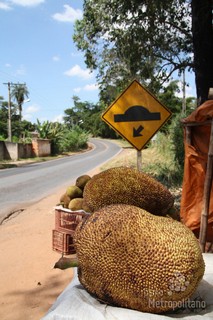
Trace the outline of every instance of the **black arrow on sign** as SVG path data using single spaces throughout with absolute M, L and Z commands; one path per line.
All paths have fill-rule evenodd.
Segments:
M 141 131 L 145 128 L 141 125 L 136 129 L 137 128 L 133 128 L 133 137 L 137 137 L 142 136 Z

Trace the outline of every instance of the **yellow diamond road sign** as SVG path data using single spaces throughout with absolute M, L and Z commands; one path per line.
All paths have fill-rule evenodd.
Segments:
M 133 145 L 139 152 L 146 144 L 171 116 L 171 112 L 164 106 L 146 89 L 135 79 L 106 110 L 102 115 L 102 119 L 116 131 Z

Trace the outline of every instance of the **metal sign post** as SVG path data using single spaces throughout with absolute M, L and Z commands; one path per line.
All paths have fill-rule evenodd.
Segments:
M 137 151 L 137 167 L 138 171 L 142 171 L 142 151 Z

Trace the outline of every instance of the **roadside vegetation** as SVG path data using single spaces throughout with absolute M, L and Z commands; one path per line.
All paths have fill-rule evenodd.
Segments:
M 207 0 L 199 1 L 194 0 L 190 1 L 180 0 L 178 2 L 173 0 L 163 1 L 154 0 L 150 2 L 131 0 L 116 1 L 96 0 L 84 0 L 82 20 L 76 20 L 74 29 L 73 40 L 76 46 L 84 55 L 86 66 L 92 71 L 96 71 L 96 81 L 99 87 L 99 101 L 95 103 L 80 100 L 78 96 L 73 96 L 73 103 L 69 106 L 64 106 L 64 114 L 62 123 L 47 121 L 41 122 L 38 118 L 36 124 L 23 119 L 23 102 L 31 95 L 26 85 L 17 85 L 12 88 L 11 101 L 7 101 L 0 97 L 0 140 L 10 140 L 14 142 L 29 143 L 32 139 L 32 135 L 36 132 L 39 138 L 50 139 L 52 156 L 83 150 L 87 148 L 89 137 L 97 137 L 117 140 L 121 137 L 101 120 L 101 114 L 111 104 L 133 79 L 137 80 L 160 100 L 172 113 L 171 119 L 162 127 L 155 140 L 147 145 L 142 153 L 143 165 L 143 170 L 151 174 L 168 186 L 179 186 L 182 180 L 184 159 L 183 136 L 183 130 L 180 120 L 185 117 L 208 98 L 208 91 L 213 83 L 212 60 L 213 50 L 212 35 L 212 12 L 211 1 Z M 194 72 L 197 97 L 186 97 L 186 90 L 187 86 L 186 72 Z M 136 153 L 130 147 L 129 152 L 135 155 L 122 160 L 128 165 L 136 166 Z M 9 134 L 8 118 L 10 113 L 11 134 Z M 174 74 L 179 76 L 179 81 L 174 80 Z
M 111 139 L 119 143 L 122 143 L 122 147 L 126 150 L 124 159 L 120 158 L 121 164 L 136 167 L 137 165 L 137 152 L 114 131 L 101 120 L 101 114 L 103 111 L 103 105 L 80 101 L 79 97 L 73 96 L 73 107 L 64 110 L 64 119 L 63 123 L 46 121 L 42 122 L 37 119 L 37 123 L 33 124 L 24 120 L 20 121 L 19 116 L 14 113 L 14 121 L 12 121 L 12 142 L 30 143 L 32 139 L 32 135 L 36 133 L 40 139 L 50 139 L 51 143 L 51 156 L 50 158 L 79 151 L 86 150 L 88 146 L 89 137 L 97 137 Z M 182 183 L 184 155 L 183 138 L 183 129 L 180 120 L 196 108 L 195 97 L 186 98 L 186 112 L 183 113 L 182 100 L 179 96 L 179 85 L 177 81 L 173 81 L 160 91 L 158 97 L 161 102 L 171 110 L 172 114 L 171 118 L 161 129 L 157 134 L 152 142 L 150 142 L 142 152 L 142 165 L 144 171 L 156 177 L 160 181 L 169 187 L 173 185 L 176 187 Z M 2 100 L 0 111 L 0 140 L 7 140 L 7 128 L 6 123 L 7 115 L 6 102 Z M 43 158 L 41 159 L 34 159 L 34 161 L 43 161 L 49 159 Z M 7 166 L 5 161 L 1 163 L 3 167 Z

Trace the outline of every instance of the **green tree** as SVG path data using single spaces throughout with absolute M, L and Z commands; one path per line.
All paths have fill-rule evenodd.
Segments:
M 84 102 L 80 101 L 79 97 L 75 96 L 73 98 L 73 107 L 69 108 L 64 111 L 65 115 L 63 118 L 65 123 L 69 129 L 73 129 L 75 126 L 79 126 L 85 131 L 89 133 L 94 136 L 108 137 L 112 138 L 116 138 L 117 136 L 114 131 L 107 126 L 101 119 L 101 113 L 103 112 L 105 105 L 101 103 L 96 104 L 86 101 Z
M 36 130 L 38 132 L 39 138 L 44 139 L 49 139 L 51 130 L 51 122 L 47 121 L 44 121 L 43 123 L 37 119 Z
M 64 131 L 66 128 L 62 123 L 56 122 L 45 121 L 42 123 L 37 119 L 36 129 L 39 135 L 39 138 L 44 139 L 49 139 L 51 140 L 56 139 L 62 136 Z
M 38 132 L 39 136 L 39 138 L 44 139 L 49 139 L 51 142 L 51 154 L 58 154 L 56 153 L 60 152 L 60 148 L 61 138 L 62 140 L 64 136 L 67 129 L 67 127 L 63 124 L 58 122 L 54 122 L 44 121 L 43 123 L 41 122 L 37 119 L 36 130 Z
M 73 38 L 78 48 L 84 52 L 86 65 L 91 69 L 97 69 L 97 79 L 100 85 L 101 93 L 101 97 L 106 98 L 106 94 L 116 93 L 107 87 L 120 89 L 119 91 L 130 82 L 133 78 L 137 78 L 141 82 L 147 86 L 152 92 L 157 93 L 163 82 L 169 79 L 175 71 L 183 72 L 187 67 L 190 71 L 193 67 L 197 76 L 201 71 L 204 78 L 206 72 L 197 61 L 202 61 L 204 53 L 198 50 L 195 45 L 199 33 L 195 31 L 195 27 L 191 28 L 191 21 L 197 26 L 202 19 L 208 19 L 208 21 L 205 25 L 208 29 L 208 37 L 203 33 L 203 37 L 212 43 L 212 29 L 209 24 L 209 18 L 212 14 L 210 0 L 198 1 L 200 0 L 170 0 L 166 1 L 162 0 L 125 0 L 121 1 L 115 0 L 84 0 L 84 14 L 82 20 L 76 21 L 74 34 Z M 203 86 L 198 91 L 198 96 L 201 101 L 206 100 L 206 92 L 212 83 L 213 72 L 209 73 L 210 75 Z M 199 14 L 200 19 L 197 22 L 198 12 L 194 8 L 199 2 L 203 4 L 201 12 Z M 212 62 L 208 59 L 204 59 L 208 65 L 204 67 L 212 70 Z M 208 46 L 209 50 L 208 56 L 213 56 L 212 46 Z M 198 89 L 201 78 L 197 77 L 196 85 Z M 193 59 L 193 52 L 198 56 Z
M 183 1 L 159 1 L 150 0 L 144 1 L 132 0 L 120 1 L 114 0 L 108 1 L 84 0 L 84 15 L 82 20 L 76 22 L 75 27 L 74 40 L 80 50 L 84 51 L 85 55 L 85 62 L 89 68 L 98 70 L 98 79 L 102 90 L 106 91 L 105 86 L 108 85 L 116 87 L 120 90 L 135 77 L 153 91 L 157 92 L 161 83 L 168 79 L 171 73 L 186 66 L 191 66 L 191 60 L 190 56 L 192 39 L 190 29 L 182 17 L 189 15 L 189 7 L 183 5 Z
M 178 84 L 178 81 L 171 81 L 169 84 L 161 89 L 158 95 L 159 100 L 167 107 L 168 107 L 170 111 L 174 114 L 175 113 L 180 113 L 181 111 L 182 103 L 182 99 L 178 97 L 178 95 L 180 91 Z
M 0 98 L 0 136 L 4 139 L 8 138 L 7 137 L 7 128 L 8 112 L 7 104 L 3 99 L 5 98 L 1 97 Z
M 3 97 L 0 101 L 0 135 L 6 139 L 8 136 L 8 102 L 3 100 Z M 17 138 L 21 133 L 21 131 L 16 129 L 20 127 L 19 118 L 16 113 L 16 105 L 13 103 L 11 103 L 11 121 L 12 127 L 11 125 L 12 132 L 12 136 L 16 136 L 17 134 Z
M 86 118 L 87 111 L 90 107 L 90 103 L 88 102 L 81 102 L 78 96 L 74 96 L 72 97 L 73 101 L 73 105 L 72 107 L 67 109 L 64 111 L 65 115 L 63 118 L 63 119 L 65 123 L 69 128 L 74 128 L 72 127 L 77 126 L 80 124 L 84 123 L 84 119 Z
M 77 151 L 81 149 L 85 149 L 87 146 L 87 144 L 89 136 L 87 132 L 78 126 L 76 125 L 75 127 L 70 130 L 65 130 L 64 134 L 62 139 L 60 139 L 59 146 L 60 151 L 63 152 Z
M 14 98 L 17 103 L 19 112 L 19 116 L 21 122 L 22 119 L 22 106 L 26 97 L 27 99 L 29 96 L 29 92 L 26 86 L 26 84 L 14 84 L 11 93 L 11 97 Z

